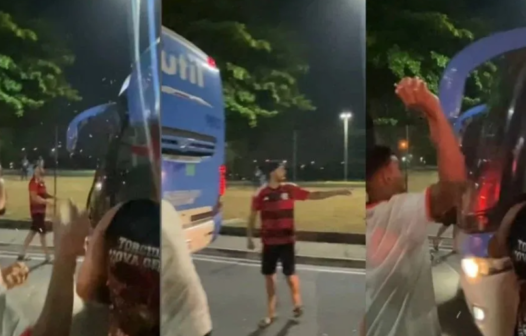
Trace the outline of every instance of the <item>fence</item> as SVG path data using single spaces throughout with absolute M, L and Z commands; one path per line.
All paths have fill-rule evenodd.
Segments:
M 351 126 L 347 134 L 347 172 L 345 172 L 345 139 L 342 125 L 314 126 L 307 126 L 294 130 L 291 124 L 273 129 L 270 133 L 267 128 L 265 131 L 254 130 L 250 137 L 241 143 L 237 142 L 228 142 L 227 155 L 227 166 L 230 180 L 252 180 L 257 167 L 269 160 L 281 160 L 286 161 L 288 170 L 288 179 L 296 181 L 348 180 L 355 181 L 364 180 L 365 171 L 365 132 Z

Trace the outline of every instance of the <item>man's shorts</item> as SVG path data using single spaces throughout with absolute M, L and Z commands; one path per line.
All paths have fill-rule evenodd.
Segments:
M 280 261 L 283 269 L 283 273 L 286 277 L 295 274 L 295 246 L 294 242 L 289 244 L 279 245 L 264 245 L 262 252 L 262 263 L 261 267 L 262 274 L 267 275 L 272 275 L 276 273 L 277 265 Z
M 30 230 L 37 233 L 43 234 L 47 233 L 46 214 L 44 213 L 36 213 L 31 215 L 32 219 Z

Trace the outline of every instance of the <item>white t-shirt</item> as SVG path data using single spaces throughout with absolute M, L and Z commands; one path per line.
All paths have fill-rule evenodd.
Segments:
M 367 251 L 366 260 L 366 314 L 367 336 L 441 336 L 441 331 L 435 301 L 427 232 L 430 222 L 425 194 L 404 193 L 367 209 L 366 226 Z
M 0 280 L 0 336 L 19 336 L 26 330 L 29 325 L 21 319 L 21 315 L 19 311 L 9 302 L 9 298 L 7 294 L 7 290 L 3 284 L 3 280 Z
M 191 253 L 187 245 L 181 219 L 170 203 L 162 201 L 162 256 L 161 313 L 161 336 L 204 336 L 212 330 L 212 326 L 207 297 L 193 263 Z

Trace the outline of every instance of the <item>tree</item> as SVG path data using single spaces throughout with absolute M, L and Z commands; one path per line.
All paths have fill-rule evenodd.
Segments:
M 0 10 L 0 38 L 3 42 L 0 47 L 0 110 L 0 124 L 10 125 L 27 112 L 43 108 L 48 103 L 58 98 L 63 98 L 75 101 L 80 99 L 78 92 L 69 85 L 64 74 L 64 68 L 74 63 L 74 56 L 66 47 L 51 25 L 46 21 L 25 19 L 23 14 L 17 11 L 11 12 Z
M 173 30 L 191 41 L 215 59 L 222 72 L 223 88 L 227 118 L 229 139 L 244 137 L 247 126 L 255 126 L 259 119 L 274 116 L 279 113 L 295 110 L 305 111 L 314 109 L 313 105 L 299 90 L 298 79 L 309 71 L 301 55 L 300 49 L 292 33 L 282 28 L 250 20 L 251 6 L 249 2 L 237 0 L 217 0 L 212 5 L 209 1 L 197 0 L 174 0 L 163 2 L 163 25 Z
M 407 0 L 397 1 L 381 0 L 367 2 L 367 110 L 373 117 L 377 126 L 389 137 L 400 136 L 400 127 L 407 123 L 420 125 L 422 122 L 407 113 L 394 94 L 394 84 L 406 76 L 417 76 L 424 79 L 432 91 L 437 92 L 442 73 L 451 57 L 474 40 L 489 33 L 492 29 L 482 18 L 472 19 L 474 12 L 467 1 L 454 1 L 433 0 L 429 1 Z M 494 64 L 488 63 L 473 73 L 467 85 L 464 103 L 466 107 L 482 103 L 487 95 L 495 68 Z M 426 143 L 426 132 L 415 132 L 416 138 L 412 143 Z M 398 135 L 392 135 L 395 125 L 398 125 Z

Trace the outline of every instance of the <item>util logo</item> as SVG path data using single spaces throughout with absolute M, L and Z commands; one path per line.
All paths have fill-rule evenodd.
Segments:
M 180 54 L 179 55 L 169 54 L 162 50 L 161 55 L 161 61 L 162 73 L 170 75 L 177 75 L 181 80 L 188 81 L 192 84 L 203 88 L 205 84 L 204 77 L 204 65 L 197 59 L 191 56 Z

